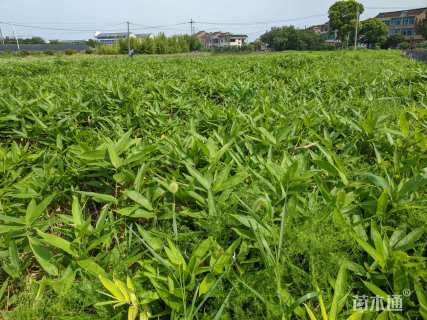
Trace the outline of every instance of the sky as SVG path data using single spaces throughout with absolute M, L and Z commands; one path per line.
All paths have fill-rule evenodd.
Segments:
M 190 19 L 195 19 L 195 31 L 224 31 L 247 34 L 253 40 L 273 26 L 292 25 L 303 27 L 326 22 L 328 9 L 333 4 L 335 0 L 235 0 L 231 1 L 221 0 L 210 1 L 196 0 L 185 0 L 181 1 L 173 0 L 123 0 L 119 1 L 105 0 L 0 0 L 0 27 L 4 35 L 13 36 L 14 29 L 18 37 L 40 36 L 47 40 L 52 39 L 76 40 L 93 38 L 95 31 L 126 32 L 126 21 L 131 21 L 131 31 L 137 33 L 156 33 L 163 32 L 169 35 L 190 33 Z M 382 11 L 392 11 L 396 10 L 423 7 L 427 6 L 427 0 L 361 0 L 366 8 L 362 18 L 372 17 Z

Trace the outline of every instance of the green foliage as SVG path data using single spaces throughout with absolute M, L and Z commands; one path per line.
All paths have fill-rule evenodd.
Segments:
M 65 55 L 71 56 L 72 55 L 76 54 L 77 52 L 76 50 L 72 49 L 68 49 L 64 51 Z
M 417 33 L 423 36 L 426 41 L 427 39 L 427 17 L 417 23 L 416 28 Z
M 322 48 L 323 41 L 320 36 L 314 32 L 309 30 L 305 30 L 297 29 L 292 26 L 287 27 L 273 28 L 272 27 L 271 31 L 267 32 L 260 37 L 261 41 L 267 44 L 271 48 L 276 51 L 293 50 L 318 50 Z
M 399 44 L 403 42 L 404 42 L 404 38 L 402 35 L 398 34 L 394 35 L 392 35 L 387 38 L 382 47 L 386 49 L 393 48 L 398 48 Z
M 343 45 L 346 43 L 351 34 L 354 30 L 357 24 L 358 14 L 361 15 L 364 11 L 364 5 L 354 0 L 341 0 L 334 3 L 329 9 L 329 21 L 331 30 L 337 30 L 338 34 L 338 37 Z
M 185 53 L 200 50 L 201 48 L 201 44 L 197 37 L 190 36 L 186 35 L 178 36 L 173 36 L 167 37 L 165 34 L 161 33 L 158 35 L 153 37 L 139 38 L 130 38 L 131 47 L 136 54 L 162 54 Z M 128 53 L 128 39 L 124 39 L 119 42 L 119 49 L 120 53 Z
M 367 44 L 369 48 L 374 48 L 378 45 L 382 45 L 386 41 L 386 37 L 388 33 L 388 29 L 384 22 L 380 19 L 368 19 L 362 23 L 361 30 L 361 34 L 360 32 L 362 42 Z
M 3 58 L 0 65 L 0 318 L 10 319 L 208 319 L 383 319 L 421 318 L 426 316 L 427 174 L 427 109 L 426 65 L 401 57 L 398 51 L 333 52 L 175 57 L 93 57 L 81 55 L 72 58 L 45 57 L 27 59 Z M 352 295 L 382 296 L 400 295 L 407 289 L 412 293 L 401 301 L 404 312 L 353 312 Z

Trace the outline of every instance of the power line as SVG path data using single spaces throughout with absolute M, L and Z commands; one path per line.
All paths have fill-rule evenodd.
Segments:
M 31 29 L 47 30 L 56 31 L 63 31 L 82 32 L 92 32 L 96 31 L 96 28 L 92 29 L 76 29 L 57 27 L 48 27 L 31 25 L 15 23 L 12 22 L 0 21 L 0 23 L 14 27 L 28 28 Z M 107 30 L 110 31 L 114 31 L 112 30 Z
M 316 14 L 318 15 L 313 15 L 309 16 L 292 18 L 280 20 L 265 21 L 245 22 L 219 22 L 199 21 L 195 21 L 200 24 L 213 25 L 235 25 L 239 26 L 254 25 L 266 25 L 276 23 L 290 22 L 293 21 L 305 20 L 313 18 L 321 17 L 325 17 L 328 15 L 324 14 Z

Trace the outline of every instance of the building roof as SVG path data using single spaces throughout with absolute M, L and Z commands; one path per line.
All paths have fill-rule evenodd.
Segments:
M 423 7 L 425 8 L 412 9 L 408 10 L 404 10 L 389 12 L 382 12 L 377 15 L 377 18 L 389 18 L 405 16 L 415 16 L 421 14 L 425 11 L 427 10 L 427 7 Z
M 127 37 L 127 33 L 125 32 L 121 32 L 123 33 L 99 33 L 95 35 L 95 38 L 100 39 L 100 38 L 105 39 L 110 39 L 125 38 Z
M 248 36 L 247 35 L 239 34 L 232 34 L 228 32 L 221 32 L 219 31 L 215 32 L 211 32 L 211 33 L 203 31 L 200 31 L 196 33 L 196 36 L 200 38 L 210 37 L 211 38 L 223 38 L 227 37 L 232 38 L 248 38 Z

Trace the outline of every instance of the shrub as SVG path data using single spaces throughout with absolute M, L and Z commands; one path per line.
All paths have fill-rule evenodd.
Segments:
M 427 49 L 427 41 L 424 41 L 420 43 L 417 45 L 417 48 Z
M 89 48 L 85 50 L 85 53 L 88 54 L 92 54 L 96 51 L 92 48 Z
M 72 55 L 76 54 L 77 52 L 76 50 L 72 49 L 68 49 L 64 51 L 65 55 L 71 56 Z
M 119 47 L 117 46 L 101 45 L 96 48 L 96 52 L 97 54 L 106 55 L 114 55 L 119 54 Z
M 398 47 L 399 47 L 399 49 L 405 50 L 410 48 L 410 44 L 406 41 L 402 42 L 401 42 Z
M 44 54 L 47 55 L 51 56 L 55 54 L 54 53 L 52 50 L 48 50 L 44 51 Z
M 31 53 L 30 52 L 25 50 L 20 50 L 22 51 L 19 51 L 15 54 L 19 57 L 26 57 L 31 55 Z

